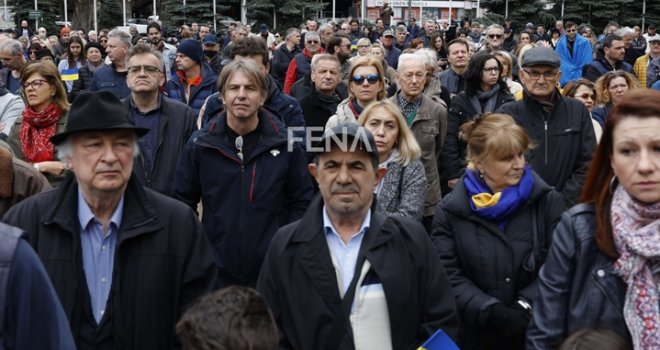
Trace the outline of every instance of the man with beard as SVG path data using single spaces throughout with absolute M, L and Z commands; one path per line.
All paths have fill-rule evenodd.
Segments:
M 582 76 L 582 68 L 587 65 L 591 64 L 593 59 L 592 48 L 589 40 L 580 35 L 577 35 L 577 24 L 571 21 L 567 21 L 564 26 L 566 34 L 561 37 L 557 44 L 556 50 L 561 60 L 562 74 L 559 85 L 564 86 L 567 82 L 578 79 Z
M 219 45 L 217 41 L 217 37 L 212 34 L 207 34 L 202 41 L 203 46 L 203 50 L 205 57 L 206 61 L 216 74 L 219 74 L 222 69 L 222 60 L 219 54 Z
M 583 77 L 593 82 L 608 71 L 619 70 L 623 70 L 634 75 L 634 73 L 631 65 L 624 61 L 625 53 L 625 44 L 623 38 L 615 34 L 610 34 L 604 39 L 602 44 L 604 53 L 603 57 L 595 59 L 590 65 L 586 67 L 584 72 Z
M 328 48 L 327 52 L 332 55 L 336 57 L 340 63 L 341 67 L 341 80 L 348 80 L 348 76 L 350 69 L 350 65 L 347 60 L 352 56 L 350 39 L 346 36 L 341 34 L 337 34 L 328 40 Z
M 164 62 L 164 66 L 165 78 L 168 79 L 171 77 L 171 69 L 176 57 L 176 47 L 170 44 L 166 43 L 162 40 L 162 29 L 159 23 L 154 21 L 147 25 L 147 31 L 149 39 L 151 43 L 163 56 Z

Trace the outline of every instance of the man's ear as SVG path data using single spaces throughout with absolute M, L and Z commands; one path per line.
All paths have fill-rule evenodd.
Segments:
M 314 163 L 309 163 L 308 166 L 308 170 L 311 175 L 316 179 L 317 179 L 317 175 L 318 171 L 317 165 Z

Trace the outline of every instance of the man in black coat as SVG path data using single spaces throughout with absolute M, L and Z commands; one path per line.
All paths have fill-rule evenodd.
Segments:
M 321 194 L 311 204 L 301 220 L 281 228 L 273 238 L 259 277 L 257 288 L 272 310 L 280 331 L 280 344 L 282 348 L 305 349 L 352 349 L 356 348 L 393 349 L 407 349 L 416 348 L 439 328 L 456 340 L 458 322 L 453 297 L 447 277 L 438 256 L 434 251 L 424 228 L 415 220 L 387 218 L 374 210 L 373 191 L 388 170 L 378 167 L 378 152 L 373 136 L 363 127 L 353 123 L 328 130 L 319 144 L 317 158 L 307 167 L 319 184 Z
M 57 189 L 30 197 L 12 208 L 3 220 L 29 233 L 29 241 L 41 259 L 64 308 L 78 349 L 170 349 L 176 347 L 175 324 L 187 305 L 214 287 L 217 271 L 211 246 L 194 212 L 182 203 L 143 187 L 132 173 L 134 157 L 138 151 L 137 138 L 147 133 L 148 129 L 134 127 L 127 110 L 110 91 L 81 93 L 72 104 L 66 131 L 50 138 L 59 156 L 72 171 Z
M 340 83 L 341 69 L 338 59 L 334 56 L 329 54 L 320 54 L 313 57 L 311 67 L 311 87 L 308 94 L 299 101 L 305 118 L 305 124 L 311 131 L 311 136 L 315 139 L 321 136 L 328 119 L 336 113 L 337 106 L 343 99 L 337 91 L 338 84 Z
M 122 100 L 136 126 L 147 128 L 149 132 L 139 140 L 140 154 L 136 159 L 133 169 L 134 174 L 147 187 L 163 194 L 169 195 L 177 164 L 180 154 L 191 135 L 197 129 L 196 122 L 196 117 L 190 107 L 178 101 L 171 99 L 160 93 L 160 88 L 165 80 L 165 74 L 162 70 L 164 58 L 161 53 L 146 45 L 139 44 L 129 49 L 127 64 L 128 71 L 127 83 L 132 95 Z
M 273 54 L 270 67 L 270 74 L 283 88 L 286 74 L 289 64 L 296 54 L 300 53 L 301 51 L 300 47 L 301 35 L 299 30 L 295 28 L 290 28 L 286 31 L 285 38 L 285 42 L 278 47 Z
M 501 106 L 496 112 L 511 115 L 519 125 L 525 128 L 536 147 L 529 156 L 528 160 L 533 169 L 550 185 L 563 194 L 569 204 L 577 203 L 596 142 L 595 136 L 590 114 L 581 102 L 571 98 L 563 97 L 556 87 L 560 77 L 560 57 L 554 50 L 544 47 L 536 47 L 524 52 L 521 63 L 520 78 L 524 88 L 522 100 L 509 102 Z

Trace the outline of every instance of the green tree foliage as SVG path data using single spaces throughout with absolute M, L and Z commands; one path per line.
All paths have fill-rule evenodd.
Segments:
M 564 3 L 564 19 L 573 21 L 579 24 L 589 24 L 596 29 L 596 33 L 600 33 L 610 20 L 615 20 L 621 25 L 629 26 L 642 25 L 643 0 L 594 0 L 572 1 L 566 0 Z M 659 23 L 660 19 L 660 1 L 650 0 L 646 0 L 646 24 L 653 23 Z M 560 19 L 561 13 L 561 1 L 556 1 L 555 5 L 549 12 Z
M 553 17 L 544 10 L 545 2 L 540 0 L 508 0 L 508 15 L 519 28 L 523 28 L 526 23 L 530 22 L 547 25 L 553 21 Z M 490 22 L 503 23 L 506 10 L 506 4 L 505 0 L 481 0 L 480 4 L 485 13 L 483 22 Z
M 99 29 L 104 28 L 112 28 L 119 25 L 123 24 L 122 4 L 121 0 L 103 0 L 100 7 L 97 11 Z
M 328 6 L 328 2 L 296 0 L 247 0 L 248 14 L 248 18 L 257 21 L 257 23 L 266 23 L 272 28 L 273 9 L 275 9 L 277 20 L 277 30 L 284 30 L 289 27 L 296 27 L 307 18 L 314 17 L 317 12 L 323 10 Z
M 38 3 L 38 10 L 42 11 L 43 17 L 38 20 L 39 27 L 43 27 L 47 29 L 48 33 L 59 33 L 59 27 L 55 25 L 55 21 L 62 21 L 65 19 L 59 17 L 59 6 L 57 0 L 40 0 Z M 20 21 L 24 19 L 28 21 L 30 28 L 34 30 L 35 26 L 35 20 L 27 18 L 30 11 L 34 11 L 34 0 L 16 0 L 15 13 L 14 17 L 16 21 L 16 26 L 20 27 Z
M 193 22 L 213 24 L 213 5 L 212 1 L 206 0 L 186 0 L 186 5 L 183 6 L 183 0 L 161 0 L 161 8 L 163 13 L 160 17 L 160 19 L 168 28 L 175 28 L 185 23 L 189 24 Z M 219 16 L 229 9 L 229 6 L 223 6 L 218 4 L 216 7 L 216 12 Z

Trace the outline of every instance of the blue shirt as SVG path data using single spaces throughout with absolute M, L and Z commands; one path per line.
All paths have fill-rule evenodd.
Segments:
M 79 189 L 78 191 L 78 216 L 81 227 L 81 240 L 83 265 L 92 307 L 93 314 L 97 324 L 100 323 L 104 313 L 112 283 L 112 277 L 117 237 L 123 214 L 124 197 L 122 196 L 115 211 L 112 216 L 107 235 L 104 235 L 102 225 L 100 221 L 96 219 L 89 206 L 83 197 Z
M 325 206 L 323 208 L 323 219 L 325 235 L 331 255 L 337 266 L 339 275 L 341 279 L 341 283 L 340 287 L 343 291 L 342 295 L 345 294 L 354 276 L 358 256 L 362 241 L 366 232 L 369 228 L 371 210 L 368 211 L 359 230 L 350 239 L 347 244 L 343 242 L 342 238 L 337 232 L 328 215 Z
M 145 113 L 140 112 L 133 102 L 131 97 L 129 102 L 133 119 L 136 127 L 146 128 L 150 130 L 146 134 L 138 140 L 141 152 L 144 156 L 145 161 L 144 168 L 148 170 L 150 174 L 153 168 L 155 153 L 158 146 L 159 134 L 159 129 L 161 117 L 161 99 L 159 94 L 158 101 L 158 107 Z

